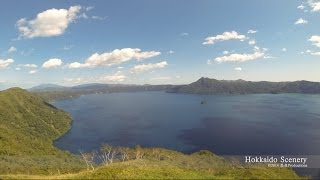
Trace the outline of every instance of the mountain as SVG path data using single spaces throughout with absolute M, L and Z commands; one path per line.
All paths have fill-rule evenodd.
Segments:
M 35 86 L 29 89 L 31 91 L 37 91 L 52 90 L 59 90 L 67 88 L 67 87 L 54 84 L 40 84 L 42 85 Z
M 95 83 L 91 84 L 87 84 L 79 85 L 71 87 L 57 88 L 44 88 L 42 89 L 38 88 L 36 89 L 32 88 L 28 90 L 38 96 L 39 96 L 48 101 L 52 101 L 66 99 L 74 98 L 78 97 L 82 95 L 91 94 L 111 93 L 126 92 L 130 92 L 153 91 L 166 91 L 175 86 L 171 85 L 145 85 L 123 84 L 102 84 Z
M 320 83 L 318 82 L 303 81 L 285 82 L 275 82 L 261 81 L 257 82 L 241 80 L 242 79 L 231 81 L 233 80 L 219 80 L 206 78 L 202 77 L 197 81 L 187 85 L 176 86 L 166 92 L 177 93 L 204 94 L 243 94 L 266 93 L 299 93 L 312 94 L 316 94 L 320 93 Z
M 11 89 L 0 91 L 0 158 L 0 173 L 8 173 L 12 172 L 17 173 L 31 173 L 35 172 L 40 173 L 47 173 L 59 170 L 62 172 L 69 171 L 72 169 L 78 169 L 84 164 L 75 157 L 69 153 L 59 150 L 52 145 L 53 141 L 69 130 L 71 121 L 70 115 L 58 109 L 42 100 L 41 98 L 32 94 L 25 90 L 18 88 L 11 88 Z

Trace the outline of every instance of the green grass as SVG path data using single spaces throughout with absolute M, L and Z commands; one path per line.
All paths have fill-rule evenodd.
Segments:
M 23 175 L 11 175 L 1 176 L 5 179 L 302 179 L 291 170 L 283 168 L 270 168 L 259 166 L 244 167 L 240 166 L 231 167 L 227 165 L 225 166 L 220 166 L 220 165 L 226 163 L 219 161 L 212 161 L 214 158 L 207 155 L 204 156 L 210 159 L 199 167 L 196 163 L 189 165 L 183 164 L 182 162 L 202 161 L 204 157 L 189 155 L 182 155 L 170 160 L 145 159 L 139 160 L 133 160 L 122 162 L 117 162 L 107 166 L 100 166 L 92 171 L 84 171 L 74 174 L 70 174 L 47 176 Z M 216 164 L 220 164 L 219 167 Z M 224 160 L 219 157 L 222 161 Z

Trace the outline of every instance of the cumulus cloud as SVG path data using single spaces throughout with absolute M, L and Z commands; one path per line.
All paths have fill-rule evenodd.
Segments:
M 296 25 L 303 24 L 307 24 L 308 22 L 308 21 L 301 18 L 300 18 L 296 20 L 294 24 Z
M 308 49 L 309 50 L 303 51 L 302 50 L 301 54 L 309 54 L 315 56 L 320 56 L 320 52 L 315 52 Z
M 220 41 L 224 41 L 231 40 L 233 39 L 242 41 L 245 40 L 246 36 L 245 35 L 241 35 L 239 34 L 235 31 L 230 31 L 232 32 L 224 32 L 224 33 L 220 35 L 212 36 L 207 37 L 203 43 L 204 44 L 202 45 L 213 44 Z
M 58 36 L 63 34 L 68 27 L 70 23 L 74 22 L 77 17 L 77 15 L 81 9 L 81 6 L 72 6 L 68 9 L 55 9 L 55 8 L 44 11 L 38 14 L 37 15 L 35 19 L 29 20 L 27 18 L 23 18 L 17 21 L 16 24 L 20 33 L 20 37 L 29 38 L 41 37 L 45 37 Z
M 131 72 L 134 73 L 138 73 L 148 71 L 155 69 L 164 68 L 168 65 L 167 61 L 162 61 L 162 62 L 151 64 L 152 63 L 146 64 L 137 65 L 132 68 L 131 67 Z
M 126 77 L 121 71 L 117 71 L 115 74 L 102 77 L 101 79 L 100 77 L 100 81 L 109 82 L 120 82 L 124 81 Z
M 14 63 L 14 60 L 12 59 L 8 59 L 6 60 L 0 59 L 0 69 L 4 69 L 8 67 L 10 64 Z
M 320 1 L 316 0 L 309 0 L 307 1 L 309 6 L 311 9 L 311 11 L 316 12 L 320 12 Z
M 18 50 L 13 46 L 12 46 L 8 49 L 8 53 L 16 52 Z
M 228 51 L 223 51 L 224 56 L 225 55 L 231 53 Z
M 288 50 L 286 48 L 282 48 L 282 51 L 285 52 Z
M 175 52 L 171 50 L 166 53 L 170 54 L 173 54 Z
M 125 48 L 121 49 L 116 49 L 110 52 L 106 52 L 101 54 L 96 53 L 92 55 L 83 63 L 76 62 L 69 64 L 69 68 L 77 68 L 90 67 L 107 66 L 111 66 L 117 64 L 118 64 L 129 61 L 134 59 L 138 61 L 157 56 L 161 54 L 160 52 L 152 51 L 146 51 L 142 52 L 141 49 L 135 48 Z
M 56 68 L 62 65 L 63 63 L 61 59 L 60 59 L 52 58 L 54 59 L 49 59 L 49 60 L 43 63 L 42 67 L 46 69 L 49 69 Z
M 242 71 L 242 68 L 241 67 L 237 67 L 233 70 L 240 71 Z
M 302 5 L 297 6 L 297 8 L 302 10 L 305 9 L 305 6 L 301 4 Z
M 186 32 L 182 32 L 184 33 L 180 33 L 180 36 L 188 36 L 190 34 Z
M 18 67 L 31 68 L 36 68 L 39 67 L 35 64 L 19 64 Z
M 309 40 L 310 41 L 314 44 L 312 45 L 318 46 L 316 47 L 320 47 L 320 36 L 314 35 L 315 36 L 311 36 Z
M 33 74 L 37 73 L 37 70 L 33 70 L 29 71 L 29 74 Z
M 17 71 L 20 71 L 21 69 L 22 68 L 18 67 L 14 69 Z
M 250 34 L 254 34 L 258 32 L 259 31 L 255 30 L 250 29 L 250 31 L 249 29 L 247 33 Z
M 320 56 L 320 52 L 312 52 L 309 54 L 316 56 Z
M 255 40 L 251 40 L 247 43 L 250 45 L 255 45 L 256 43 L 256 41 Z
M 259 49 L 255 50 L 255 52 L 251 54 L 245 54 L 247 53 L 241 54 L 236 53 L 223 56 L 222 56 L 215 58 L 215 61 L 219 63 L 228 62 L 242 62 L 255 60 L 259 58 L 261 58 L 265 56 L 265 49 L 262 49 L 262 51 L 259 47 Z

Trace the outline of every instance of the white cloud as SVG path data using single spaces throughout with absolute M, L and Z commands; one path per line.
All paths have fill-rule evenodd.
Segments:
M 228 51 L 223 51 L 224 56 L 225 55 L 231 53 Z
M 265 56 L 265 50 L 260 50 L 260 47 L 258 51 L 257 49 L 254 53 L 250 54 L 236 54 L 238 53 L 228 55 L 215 58 L 215 61 L 219 63 L 228 62 L 242 62 L 254 60 L 261 58 Z
M 35 64 L 19 64 L 18 67 L 31 68 L 36 68 L 39 67 Z
M 310 36 L 312 37 L 308 40 L 311 41 L 313 44 L 314 45 L 318 47 L 320 47 L 320 36 L 314 35 L 315 36 Z
M 315 52 L 308 49 L 309 50 L 303 51 L 302 50 L 301 54 L 309 54 L 315 56 L 320 56 L 320 52 Z
M 248 32 L 246 33 L 250 34 L 254 34 L 258 32 L 257 30 L 250 30 L 252 29 L 248 30 Z
M 311 11 L 315 12 L 319 12 L 320 10 L 320 1 L 316 0 L 308 0 L 308 5 L 310 6 L 311 10 Z
M 71 63 L 68 68 L 79 68 L 88 67 L 107 66 L 111 66 L 117 64 L 118 64 L 129 61 L 134 59 L 138 60 L 138 61 L 157 56 L 161 54 L 160 52 L 152 51 L 146 51 L 142 52 L 141 49 L 135 48 L 136 49 L 130 48 L 125 48 L 121 49 L 116 49 L 111 52 L 107 52 L 100 54 L 96 53 L 90 56 L 83 64 L 78 62 Z
M 320 56 L 320 52 L 312 52 L 309 54 L 316 56 Z
M 305 6 L 301 4 L 301 6 L 300 4 L 297 8 L 302 10 L 305 9 Z
M 173 54 L 175 52 L 171 50 L 166 53 L 170 54 Z
M 285 52 L 288 50 L 286 48 L 282 48 L 282 51 Z
M 37 73 L 37 70 L 33 70 L 29 71 L 29 74 L 33 74 Z
M 251 40 L 247 43 L 250 45 L 255 45 L 256 43 L 256 41 L 255 40 Z
M 86 67 L 90 67 L 86 64 L 82 64 L 78 62 L 74 62 L 70 64 L 69 63 L 68 68 L 72 69 L 76 69 Z
M 308 22 L 308 21 L 301 18 L 300 18 L 297 20 L 296 21 L 294 24 L 296 25 L 303 24 L 307 24 Z
M 56 68 L 62 65 L 63 63 L 61 59 L 59 59 L 53 58 L 55 59 L 50 59 L 47 61 L 43 63 L 42 67 L 46 69 L 49 69 Z
M 148 71 L 155 69 L 164 68 L 168 65 L 167 61 L 163 61 L 158 63 L 153 64 L 149 63 L 150 64 L 145 64 L 137 65 L 132 68 L 131 67 L 131 72 L 134 73 L 138 73 Z
M 92 16 L 90 17 L 94 20 L 104 20 L 108 18 L 107 16 L 103 17 L 97 16 Z
M 275 59 L 277 57 L 266 55 L 262 58 L 267 59 Z
M 73 45 L 67 45 L 63 47 L 63 50 L 69 50 L 75 46 Z
M 81 6 L 72 6 L 68 9 L 50 9 L 42 12 L 38 14 L 36 18 L 31 20 L 27 20 L 26 18 L 19 19 L 16 24 L 20 32 L 20 37 L 28 38 L 41 37 L 45 37 L 58 36 L 63 34 L 68 27 L 70 23 L 74 22 L 77 17 L 77 15 L 81 9 Z
M 14 69 L 17 71 L 20 71 L 21 69 L 22 68 L 18 67 Z
M 246 39 L 245 35 L 241 35 L 239 34 L 235 31 L 230 31 L 232 32 L 224 32 L 224 33 L 220 35 L 207 37 L 203 43 L 203 45 L 212 44 L 213 44 L 220 41 L 225 41 L 234 39 L 242 41 Z
M 121 71 L 117 71 L 115 74 L 102 77 L 101 79 L 100 77 L 100 81 L 107 82 L 120 82 L 124 81 L 126 77 Z
M 8 53 L 16 52 L 18 50 L 13 46 L 12 46 L 8 49 Z
M 207 61 L 208 66 L 209 65 L 213 64 L 212 63 L 212 62 L 209 58 Z
M 233 70 L 240 71 L 242 71 L 242 68 L 241 67 L 237 67 Z
M 180 36 L 188 36 L 189 34 L 190 33 L 182 32 L 184 33 L 180 33 Z
M 10 64 L 14 63 L 14 60 L 12 59 L 8 59 L 6 60 L 0 59 L 0 69 L 4 69 L 8 67 Z

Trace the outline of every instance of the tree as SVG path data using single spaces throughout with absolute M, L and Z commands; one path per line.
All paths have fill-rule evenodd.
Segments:
M 113 161 L 117 153 L 117 149 L 112 147 L 111 145 L 107 144 L 103 144 L 101 148 L 100 149 L 101 154 L 99 156 L 100 159 L 104 165 L 107 165 L 113 163 Z
M 85 162 L 87 166 L 87 170 L 89 170 L 91 168 L 93 170 L 95 169 L 93 165 L 94 163 L 94 159 L 96 154 L 95 152 L 87 153 L 80 150 L 80 153 L 82 158 Z

